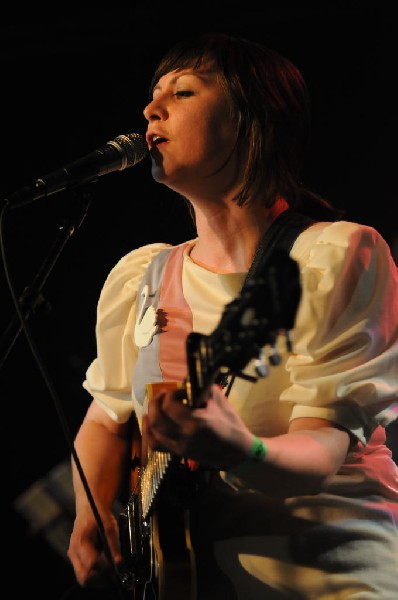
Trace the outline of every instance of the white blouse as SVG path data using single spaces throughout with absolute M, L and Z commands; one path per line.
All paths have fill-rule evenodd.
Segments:
M 222 472 L 225 489 L 211 505 L 193 516 L 193 538 L 213 537 L 214 556 L 218 566 L 231 581 L 238 599 L 302 597 L 315 600 L 347 597 L 347 590 L 363 592 L 362 598 L 396 599 L 398 562 L 398 468 L 386 446 L 383 427 L 398 414 L 389 409 L 398 398 L 398 271 L 386 242 L 373 228 L 344 221 L 329 223 L 315 223 L 299 235 L 289 255 L 298 262 L 301 284 L 301 297 L 293 331 L 293 353 L 287 353 L 283 334 L 277 339 L 282 361 L 278 366 L 270 366 L 268 375 L 254 383 L 238 378 L 233 384 L 229 398 L 253 433 L 267 437 L 286 432 L 291 420 L 298 417 L 320 417 L 336 422 L 351 431 L 358 441 L 324 493 L 287 499 L 283 502 L 283 518 L 278 510 L 274 516 L 265 494 L 247 488 L 244 481 Z M 146 245 L 125 255 L 108 274 L 99 299 L 96 331 L 97 356 L 87 370 L 84 387 L 115 421 L 126 422 L 134 409 L 140 421 L 143 402 L 134 396 L 132 381 L 139 350 L 135 330 L 137 293 L 143 273 L 153 257 L 170 245 L 158 243 Z M 246 273 L 215 274 L 194 263 L 186 251 L 182 263 L 183 295 L 193 315 L 193 330 L 208 336 L 216 326 L 225 305 L 238 295 Z M 198 566 L 207 564 L 198 553 Z M 247 372 L 254 374 L 253 364 L 248 364 Z M 206 567 L 199 578 L 206 577 Z M 206 600 L 214 597 L 203 593 Z
M 275 435 L 285 430 L 289 420 L 297 417 L 312 416 L 332 420 L 349 429 L 365 444 L 377 424 L 386 425 L 395 413 L 384 410 L 398 398 L 398 271 L 386 242 L 373 228 L 349 222 L 340 221 L 332 223 L 316 223 L 300 234 L 291 250 L 291 257 L 299 264 L 302 293 L 293 333 L 294 352 L 291 356 L 286 352 L 284 339 L 278 339 L 278 348 L 283 358 L 281 366 L 269 368 L 269 376 L 255 385 L 238 379 L 232 388 L 231 399 L 253 432 L 262 435 Z M 88 369 L 84 386 L 115 420 L 123 423 L 137 407 L 131 385 L 138 347 L 134 338 L 135 313 L 137 290 L 142 276 L 151 259 L 169 245 L 160 243 L 146 245 L 125 255 L 110 272 L 103 287 L 98 304 L 96 332 L 98 354 Z M 193 330 L 208 335 L 216 326 L 225 305 L 239 293 L 245 274 L 215 274 L 194 263 L 186 253 L 183 267 L 183 292 L 193 315 Z

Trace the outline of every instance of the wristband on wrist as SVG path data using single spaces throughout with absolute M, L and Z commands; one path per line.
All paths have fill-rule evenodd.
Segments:
M 248 455 L 242 462 L 235 466 L 227 469 L 228 473 L 233 474 L 238 474 L 242 470 L 252 467 L 256 464 L 262 461 L 266 455 L 267 451 L 267 447 L 265 443 L 260 439 L 256 436 L 254 436 L 252 445 Z
M 256 436 L 254 436 L 252 445 L 247 459 L 253 462 L 258 462 L 262 460 L 265 456 L 267 452 L 267 448 L 264 442 Z

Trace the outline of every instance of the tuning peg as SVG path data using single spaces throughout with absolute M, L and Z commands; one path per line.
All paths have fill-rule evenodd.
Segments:
M 254 362 L 254 367 L 258 377 L 263 378 L 267 377 L 269 373 L 269 370 L 265 360 L 265 358 L 263 350 L 261 349 L 258 357 Z
M 268 357 L 269 363 L 273 366 L 278 366 L 281 362 L 281 356 L 277 350 L 275 344 L 270 347 L 270 353 Z
M 286 347 L 288 352 L 291 353 L 292 353 L 293 349 L 292 334 L 291 330 L 286 330 L 285 336 L 286 342 Z

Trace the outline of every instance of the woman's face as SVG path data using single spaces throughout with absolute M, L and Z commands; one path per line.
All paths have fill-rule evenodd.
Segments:
M 236 173 L 235 160 L 228 160 L 233 153 L 236 140 L 237 120 L 233 118 L 232 106 L 215 72 L 203 68 L 198 70 L 188 69 L 169 72 L 160 79 L 154 89 L 152 101 L 144 108 L 144 115 L 148 122 L 146 137 L 152 160 L 152 174 L 154 179 L 188 197 L 203 193 L 213 193 L 226 188 L 234 180 Z

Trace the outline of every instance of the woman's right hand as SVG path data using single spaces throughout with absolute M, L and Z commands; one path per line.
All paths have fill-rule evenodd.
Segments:
M 67 555 L 73 567 L 77 581 L 82 587 L 99 588 L 104 589 L 114 584 L 117 573 L 117 569 L 122 563 L 122 556 L 120 551 L 118 522 L 112 511 L 107 509 L 100 511 L 102 521 L 113 563 L 109 560 L 101 538 L 97 522 L 90 506 L 88 505 L 77 513 L 70 539 Z

